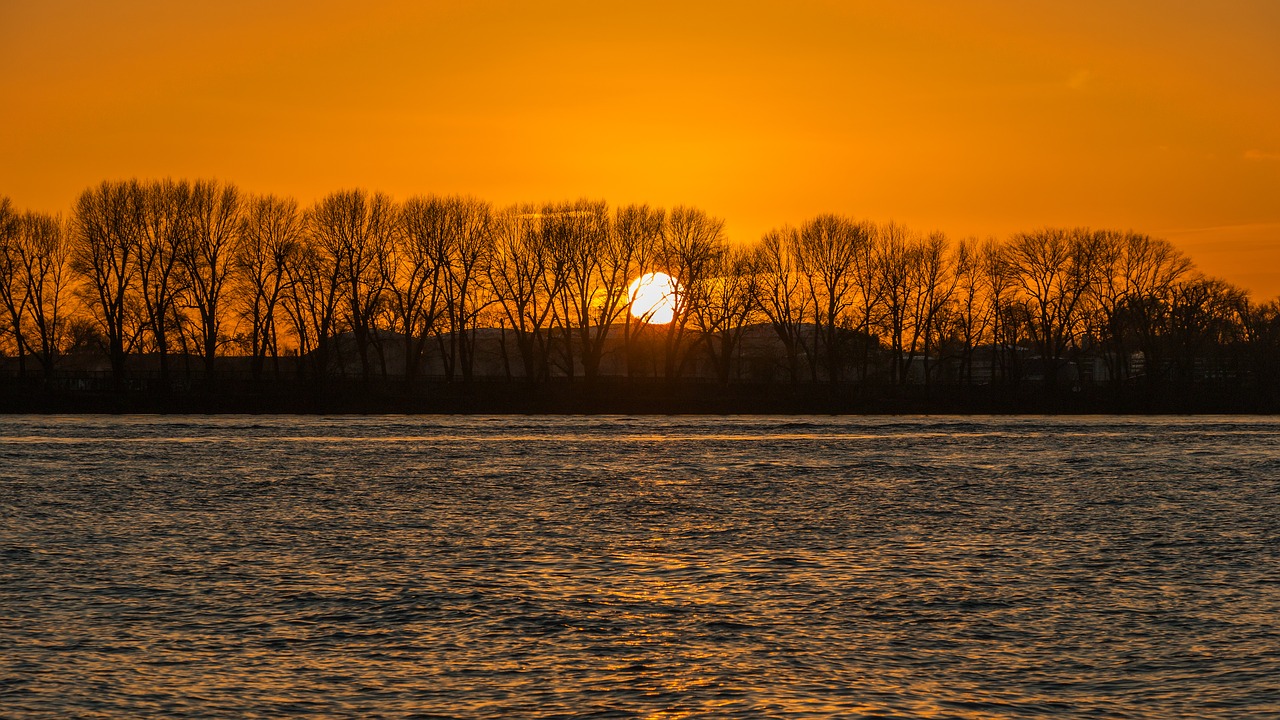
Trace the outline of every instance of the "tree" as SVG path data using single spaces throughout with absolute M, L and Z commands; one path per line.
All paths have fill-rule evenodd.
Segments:
M 58 359 L 69 339 L 70 247 L 64 222 L 59 217 L 29 212 L 17 217 L 16 241 L 10 246 L 17 283 L 21 287 L 22 303 L 26 307 L 25 322 L 19 335 L 21 341 L 37 359 L 46 378 L 51 377 Z
M 915 266 L 917 252 L 914 239 L 904 227 L 891 223 L 878 228 L 878 253 L 874 262 L 877 293 L 883 300 L 884 307 L 883 328 L 890 341 L 891 359 L 891 381 L 897 384 L 905 384 L 911 360 L 918 328 L 912 325 L 913 314 L 921 289 L 916 283 L 918 278 Z
M 936 346 L 940 321 L 955 289 L 957 280 L 949 258 L 947 241 L 944 234 L 936 232 L 917 242 L 912 251 L 914 283 L 918 289 L 914 298 L 913 317 L 911 323 L 914 335 L 907 358 L 908 364 L 918 348 L 924 366 L 924 381 L 927 387 L 931 381 L 930 358 Z
M 26 342 L 23 333 L 23 321 L 27 306 L 27 300 L 20 267 L 20 243 L 19 220 L 8 197 L 0 197 L 0 301 L 7 316 L 6 331 L 13 335 L 15 347 L 19 360 L 19 375 L 25 375 Z
M 794 246 L 797 268 L 805 282 L 813 314 L 815 346 L 811 357 L 818 357 L 817 341 L 823 345 L 827 377 L 833 383 L 839 383 L 843 360 L 841 356 L 842 330 L 848 323 L 847 315 L 855 300 L 857 262 L 871 241 L 868 227 L 836 215 L 822 215 L 805 223 Z M 812 374 L 817 381 L 817 373 L 815 364 Z
M 343 302 L 344 278 L 338 258 L 332 254 L 330 247 L 308 233 L 302 236 L 284 267 L 284 277 L 282 303 L 297 342 L 300 359 L 309 357 L 313 379 L 321 384 L 330 370 L 332 339 L 339 331 L 338 306 Z
M 231 260 L 233 282 L 238 285 L 239 315 L 248 322 L 252 377 L 256 380 L 261 379 L 267 355 L 278 358 L 277 310 L 287 288 L 289 263 L 296 261 L 302 241 L 303 225 L 296 200 L 268 195 L 248 198 L 239 220 L 239 230 L 234 234 Z
M 730 380 L 734 354 L 740 346 L 745 329 L 755 310 L 759 288 L 757 276 L 752 270 L 752 251 L 745 249 L 734 249 L 723 245 L 714 254 L 708 274 L 690 294 L 699 301 L 693 306 L 694 323 L 702 337 L 703 346 L 720 382 L 726 385 Z
M 448 266 L 449 235 L 452 231 L 447 201 L 436 196 L 409 198 L 400 209 L 401 229 L 383 267 L 388 293 L 388 307 L 392 327 L 403 335 L 405 350 L 405 378 L 410 383 L 415 377 L 431 333 L 437 328 L 446 289 L 444 275 Z
M 973 357 L 976 346 L 984 340 L 991 323 L 993 304 L 983 295 L 983 247 L 975 238 L 961 240 L 956 247 L 954 264 L 956 281 L 954 318 L 956 333 L 961 345 L 959 380 L 968 385 L 973 382 Z
M 1066 352 L 1076 338 L 1079 323 L 1091 290 L 1096 284 L 1101 265 L 1099 261 L 1105 241 L 1100 234 L 1084 229 L 1048 229 L 1035 232 L 1015 234 L 1007 247 L 1008 259 L 1015 271 L 1021 290 L 1029 301 L 1031 334 L 1044 364 L 1046 385 L 1053 389 Z
M 857 297 L 854 307 L 856 314 L 853 325 L 861 340 L 862 350 L 859 366 L 859 378 L 862 383 L 866 384 L 871 360 L 871 348 L 879 344 L 873 331 L 877 316 L 883 306 L 883 290 L 878 278 L 878 259 L 882 251 L 880 233 L 872 223 L 863 221 L 858 231 L 867 241 L 856 244 L 851 270 Z
M 1200 276 L 1173 285 L 1165 330 L 1166 341 L 1169 346 L 1168 354 L 1172 361 L 1170 370 L 1175 381 L 1185 385 L 1207 380 L 1213 382 L 1220 381 L 1224 377 L 1223 357 L 1227 348 L 1240 339 L 1245 331 L 1243 318 L 1248 306 L 1248 297 L 1246 292 L 1220 279 Z M 1146 373 L 1163 373 L 1163 367 L 1147 364 Z
M 1137 233 L 1102 232 L 1099 239 L 1097 285 L 1093 293 L 1101 317 L 1102 345 L 1114 382 L 1122 382 L 1129 375 L 1128 350 L 1134 346 L 1154 367 L 1162 363 L 1158 326 L 1159 317 L 1168 305 L 1172 288 L 1192 271 L 1192 264 L 1169 242 Z M 1159 373 L 1146 373 L 1148 384 L 1158 381 Z
M 701 209 L 681 206 L 672 210 L 658 253 L 659 263 L 675 282 L 676 294 L 672 321 L 667 325 L 664 334 L 665 376 L 669 379 L 679 378 L 689 357 L 685 335 L 693 310 L 702 299 L 693 295 L 704 287 L 713 267 L 714 258 L 726 242 L 723 220 L 708 215 Z
M 185 292 L 187 280 L 180 261 L 184 246 L 189 245 L 193 227 L 191 213 L 192 194 L 189 183 L 166 180 L 142 185 L 142 220 L 139 233 L 134 237 L 139 287 L 153 348 L 158 355 L 161 387 L 168 388 L 171 380 L 169 361 L 172 333 L 182 330 L 182 319 L 179 315 L 179 296 Z
M 240 228 L 241 198 L 235 185 L 199 180 L 191 188 L 189 199 L 189 229 L 179 246 L 179 258 L 188 290 L 188 296 L 200 320 L 195 326 L 204 361 L 206 376 L 211 379 L 214 375 L 216 354 L 223 337 L 223 299 L 228 280 L 234 267 L 234 255 Z
M 596 379 L 610 329 L 621 313 L 626 311 L 631 246 L 618 243 L 612 230 L 607 206 L 603 201 L 580 201 L 550 208 L 544 221 L 545 230 L 552 238 L 552 246 L 564 251 L 567 282 L 563 296 L 566 326 L 576 343 L 584 374 L 588 380 Z M 570 353 L 569 368 L 573 368 L 572 353 Z
M 105 181 L 96 187 L 85 190 L 77 200 L 72 219 L 74 242 L 72 252 L 72 269 L 85 279 L 85 301 L 102 331 L 115 382 L 123 383 L 127 353 L 131 352 L 141 332 L 141 312 L 137 281 L 138 261 L 136 248 L 140 247 L 145 215 L 145 193 L 137 180 L 115 182 Z
M 994 383 L 1018 378 L 1019 369 L 1017 365 L 1019 343 L 1027 314 L 1025 306 L 1017 298 L 1018 283 L 1016 269 L 1009 260 L 1009 254 L 1005 245 L 994 238 L 989 238 L 979 246 L 979 271 L 991 319 L 992 354 L 989 380 Z
M 514 334 L 525 380 L 531 383 L 546 377 L 549 371 L 546 329 L 556 303 L 567 282 L 566 256 L 552 256 L 543 227 L 544 216 L 540 209 L 532 205 L 516 205 L 504 209 L 493 217 L 493 248 L 490 260 L 486 265 L 486 276 L 495 300 Z
M 630 293 L 631 284 L 647 273 L 652 271 L 656 253 L 661 243 L 666 225 L 666 212 L 660 208 L 652 208 L 645 204 L 633 204 L 617 208 L 614 215 L 610 244 L 611 265 L 626 277 L 626 293 Z M 628 377 L 633 376 L 638 366 L 635 339 L 646 324 L 643 319 L 634 317 L 631 311 L 633 298 L 629 294 L 621 300 L 623 304 L 620 313 L 623 319 L 623 353 Z
M 460 371 L 464 381 L 469 382 L 473 379 L 474 367 L 475 336 L 480 315 L 491 304 L 492 299 L 482 281 L 493 252 L 493 213 L 490 204 L 473 198 L 455 196 L 445 200 L 447 230 L 445 252 L 444 295 L 448 334 L 445 356 L 447 377 L 452 380 L 456 371 Z
M 758 301 L 760 310 L 770 323 L 782 344 L 786 355 L 786 369 L 791 383 L 799 382 L 800 353 L 805 347 L 803 332 L 804 322 L 810 307 L 810 295 L 803 291 L 805 279 L 796 264 L 794 248 L 799 242 L 799 231 L 789 226 L 767 232 L 753 253 L 752 270 L 757 279 L 759 290 Z
M 379 311 L 386 281 L 381 263 L 388 254 L 399 229 L 396 207 L 389 197 L 380 193 L 371 194 L 361 189 L 334 192 L 321 200 L 309 211 L 310 232 L 336 262 L 336 271 L 343 286 L 342 297 L 348 323 L 354 335 L 363 379 L 368 381 L 373 373 L 369 351 L 371 344 L 376 338 L 374 320 Z
M 1280 299 L 1260 304 L 1249 303 L 1242 317 L 1242 330 L 1249 362 L 1262 400 L 1266 407 L 1274 407 L 1280 398 Z

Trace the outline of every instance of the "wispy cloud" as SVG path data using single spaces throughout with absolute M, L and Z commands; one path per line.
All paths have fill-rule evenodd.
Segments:
M 1280 152 L 1271 152 L 1254 149 L 1249 149 L 1243 153 L 1244 159 L 1257 162 L 1266 161 L 1280 161 Z
M 1092 77 L 1091 70 L 1087 69 L 1079 69 L 1072 73 L 1067 80 L 1067 86 L 1073 90 L 1078 90 L 1082 89 L 1088 84 Z

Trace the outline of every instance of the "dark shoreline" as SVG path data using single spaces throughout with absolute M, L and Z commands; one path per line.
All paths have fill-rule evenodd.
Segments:
M 927 414 L 1045 414 L 1056 415 L 1185 414 L 1276 414 L 1280 409 L 1275 402 L 1249 388 L 1196 386 L 1153 393 L 1127 388 L 1091 388 L 1052 392 L 1038 386 L 919 386 L 889 387 L 819 384 L 728 384 L 611 379 L 589 383 L 582 380 L 526 384 L 518 382 L 457 382 L 331 381 L 321 388 L 291 383 L 164 391 L 147 390 L 93 391 L 10 386 L 0 393 L 0 414 L 453 414 L 629 414 L 793 415 L 808 414 L 888 415 Z

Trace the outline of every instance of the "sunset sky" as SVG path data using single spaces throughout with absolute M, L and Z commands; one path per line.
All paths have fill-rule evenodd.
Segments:
M 593 197 L 620 203 L 692 204 L 725 218 L 732 238 L 751 241 L 770 227 L 829 211 L 957 235 L 995 235 L 1053 224 L 1129 228 L 1168 238 L 1184 248 L 1202 268 L 1268 297 L 1280 294 L 1280 2 L 1265 0 L 870 2 L 321 2 L 0 1 L 0 191 L 19 207 L 64 212 L 82 188 L 107 178 L 180 176 L 231 179 L 247 190 L 291 194 L 305 203 L 337 188 L 361 186 L 394 194 L 464 193 L 503 203 Z

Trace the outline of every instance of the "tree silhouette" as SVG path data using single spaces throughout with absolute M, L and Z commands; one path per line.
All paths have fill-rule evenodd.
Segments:
M 957 281 L 945 234 L 933 233 L 916 244 L 913 254 L 914 283 L 919 290 L 914 297 L 913 317 L 911 323 L 915 338 L 907 359 L 908 363 L 918 350 L 923 366 L 923 376 L 926 387 L 932 382 L 930 359 L 940 340 L 944 316 L 950 304 Z
M 1157 323 L 1163 307 L 1169 303 L 1171 290 L 1191 271 L 1191 262 L 1167 242 L 1138 233 L 1099 232 L 1100 246 L 1097 286 L 1092 293 L 1099 317 L 1100 343 L 1106 351 L 1104 357 L 1114 384 L 1120 386 L 1129 376 L 1129 350 L 1136 349 L 1152 367 L 1162 366 L 1162 344 L 1158 339 Z M 1145 373 L 1147 384 L 1153 388 L 1161 373 Z
M 1061 386 L 1106 388 L 1109 402 L 1170 399 L 1194 385 L 1251 390 L 1237 396 L 1274 397 L 1276 380 L 1276 303 L 1255 303 L 1239 287 L 1197 274 L 1191 261 L 1167 241 L 1134 232 L 1053 227 L 998 240 L 960 240 L 826 214 L 770 231 L 754 243 L 729 243 L 722 221 L 695 207 L 618 206 L 594 200 L 512 205 L 496 213 L 481 199 L 423 195 L 398 204 L 385 195 L 356 189 L 331 193 L 303 210 L 292 200 L 268 196 L 243 197 L 229 182 L 108 180 L 81 192 L 68 219 L 18 211 L 0 197 L 0 343 L 7 372 L 23 376 L 38 363 L 44 385 L 58 388 L 63 368 L 92 370 L 95 345 L 106 355 L 116 387 L 147 387 L 149 364 L 127 373 L 134 352 L 154 353 L 160 372 L 156 390 L 197 386 L 200 377 L 237 387 L 239 367 L 260 382 L 269 356 L 282 383 L 286 366 L 318 389 L 356 363 L 366 390 L 392 375 L 413 384 L 424 368 L 442 368 L 445 382 L 475 378 L 479 352 L 493 353 L 508 378 L 536 384 L 555 376 L 657 375 L 676 382 L 693 376 L 727 383 L 780 380 L 873 388 L 923 384 L 927 399 L 943 384 L 1039 387 L 1062 402 Z M 631 282 L 660 271 L 676 284 L 671 323 L 632 315 Z M 387 349 L 403 347 L 403 361 L 389 368 Z
M 313 380 L 322 385 L 331 368 L 333 337 L 340 333 L 338 313 L 339 304 L 343 301 L 344 280 L 338 258 L 332 253 L 330 246 L 321 243 L 308 231 L 301 238 L 294 251 L 288 255 L 290 261 L 284 266 L 285 276 L 282 303 L 301 356 L 308 359 Z M 303 223 L 310 225 L 309 219 Z
M 1007 246 L 994 239 L 988 239 L 979 248 L 979 270 L 991 320 L 992 354 L 989 379 L 991 383 L 1008 381 L 1018 376 L 1017 351 L 1025 321 L 1025 307 L 1018 301 L 1016 269 L 1010 261 Z
M 446 371 L 452 379 L 454 371 L 459 371 L 464 381 L 469 382 L 473 379 L 476 332 L 480 315 L 493 303 L 493 298 L 483 281 L 493 252 L 493 213 L 490 204 L 474 198 L 454 196 L 445 202 L 446 220 L 449 231 L 445 236 L 447 243 L 445 249 L 444 298 L 448 327 Z
M 984 253 L 983 247 L 974 237 L 959 241 L 955 251 L 955 269 L 956 285 L 954 294 L 955 310 L 952 316 L 954 332 L 960 344 L 960 365 L 958 375 L 959 380 L 967 384 L 973 383 L 973 363 L 975 348 L 986 339 L 993 315 L 993 303 L 987 302 L 983 295 L 983 284 L 982 261 Z
M 890 342 L 890 360 L 891 382 L 905 385 L 918 329 L 913 323 L 913 314 L 921 288 L 916 285 L 917 275 L 915 266 L 918 253 L 915 240 L 905 227 L 891 223 L 878 229 L 879 242 L 874 263 L 878 295 L 882 298 L 885 312 L 882 319 L 883 329 Z
M 70 246 L 65 225 L 60 217 L 28 212 L 14 218 L 12 233 L 5 240 L 6 232 L 0 228 L 0 261 L 4 266 L 4 274 L 12 279 L 1 293 L 13 319 L 20 355 L 20 374 L 25 370 L 22 366 L 23 347 L 39 361 L 44 378 L 51 378 L 57 361 L 69 339 L 69 324 L 71 275 L 70 270 Z
M 1076 336 L 1092 289 L 1098 283 L 1104 239 L 1100 234 L 1084 229 L 1046 229 L 1038 232 L 1015 234 L 1008 246 L 1008 258 L 1029 303 L 1031 333 L 1045 367 L 1045 381 L 1051 388 L 1057 383 L 1065 352 Z
M 183 319 L 179 314 L 179 297 L 186 292 L 188 279 L 180 262 L 183 247 L 189 243 L 193 229 L 190 184 L 165 180 L 140 186 L 142 197 L 142 222 L 134 240 L 138 285 L 146 316 L 146 326 L 149 331 L 152 348 L 158 355 L 161 387 L 166 389 L 172 380 L 169 359 L 173 334 L 182 330 Z
M 206 376 L 211 379 L 214 375 L 217 352 L 223 340 L 224 298 L 229 278 L 233 270 L 238 233 L 241 229 L 241 198 L 236 186 L 212 181 L 197 181 L 191 187 L 188 199 L 188 231 L 178 246 L 178 256 L 188 291 L 187 295 L 198 316 L 198 322 L 194 324 L 199 345 L 203 354 Z
M 74 241 L 72 255 L 72 269 L 85 279 L 84 299 L 103 334 L 114 380 L 118 385 L 124 381 L 126 357 L 133 349 L 141 332 L 142 315 L 137 278 L 138 265 L 137 248 L 141 246 L 146 212 L 144 190 L 137 180 L 115 182 L 107 181 L 82 193 L 76 203 L 73 215 Z
M 710 362 L 720 382 L 725 385 L 730 381 L 734 355 L 740 346 L 746 327 L 755 314 L 758 301 L 759 279 L 753 271 L 752 256 L 748 250 L 723 246 L 715 250 L 707 276 L 701 279 L 691 295 L 699 301 L 693 307 L 693 323 L 700 334 Z
M 671 211 L 658 251 L 658 263 L 675 282 L 677 290 L 673 305 L 673 319 L 666 327 L 664 334 L 664 366 L 666 379 L 677 379 L 681 374 L 690 356 L 686 333 L 693 310 L 702 300 L 696 295 L 706 287 L 706 281 L 711 275 L 716 254 L 720 252 L 726 241 L 723 220 L 709 216 L 698 208 L 680 206 Z
M 548 373 L 548 340 L 545 330 L 556 302 L 567 281 L 567 269 L 563 258 L 553 258 L 547 238 L 542 229 L 544 215 L 534 205 L 518 205 L 505 208 L 494 216 L 493 231 L 494 245 L 486 271 L 486 278 L 505 323 L 509 323 L 515 337 L 525 379 L 530 383 L 545 378 Z
M 303 224 L 296 201 L 267 195 L 248 198 L 244 205 L 238 232 L 234 234 L 231 265 L 233 282 L 237 285 L 238 314 L 249 323 L 249 346 L 251 361 L 251 372 L 255 380 L 261 379 L 268 354 L 278 360 L 277 312 L 288 287 L 290 266 L 298 257 L 302 243 Z
M 330 194 L 317 203 L 309 213 L 309 228 L 316 241 L 334 261 L 334 269 L 341 284 L 341 296 L 348 324 L 354 334 L 363 380 L 368 381 L 372 377 L 371 344 L 375 339 L 374 320 L 379 310 L 387 278 L 381 264 L 389 253 L 399 229 L 397 207 L 387 195 L 355 189 Z
M 785 350 L 785 364 L 789 380 L 793 383 L 799 382 L 800 354 L 805 350 L 804 323 L 811 304 L 811 295 L 803 291 L 807 280 L 797 265 L 795 248 L 799 242 L 799 231 L 789 226 L 767 232 L 752 254 L 753 272 L 758 279 L 759 287 L 758 301 L 761 312 L 768 319 Z
M 553 238 L 552 246 L 564 251 L 567 282 L 562 296 L 567 346 L 576 346 L 586 379 L 593 380 L 598 374 L 602 355 L 612 324 L 625 308 L 624 298 L 629 280 L 627 264 L 618 264 L 626 257 L 616 252 L 608 209 L 604 202 L 581 200 L 574 203 L 547 208 L 544 227 Z M 569 376 L 573 374 L 573 353 L 569 353 Z
M 8 321 L 5 326 L 6 334 L 12 335 L 15 349 L 19 360 L 19 375 L 25 375 L 27 344 L 23 331 L 24 318 L 27 306 L 26 290 L 20 269 L 20 222 L 8 197 L 0 197 L 0 300 Z
M 387 308 L 391 327 L 403 335 L 405 360 L 404 375 L 411 382 L 416 375 L 427 343 L 438 325 L 443 303 L 443 273 L 447 271 L 450 224 L 445 201 L 435 197 L 415 197 L 405 201 L 400 210 L 401 229 L 382 266 L 387 288 Z
M 841 331 L 848 321 L 847 315 L 855 302 L 856 275 L 854 271 L 857 261 L 871 241 L 867 227 L 842 217 L 828 214 L 819 216 L 807 222 L 801 227 L 797 243 L 793 245 L 797 268 L 805 282 L 813 315 L 814 343 L 811 358 L 825 357 L 827 378 L 834 383 L 840 382 L 843 362 Z M 813 369 L 815 382 L 817 378 L 816 362 Z
M 619 271 L 625 270 L 626 282 L 624 292 L 629 292 L 631 283 L 654 269 L 655 256 L 666 228 L 666 214 L 664 210 L 643 204 L 633 204 L 616 208 L 614 215 L 610 249 L 613 267 Z M 620 314 L 623 320 L 623 353 L 627 377 L 633 377 L 639 369 L 635 339 L 644 328 L 645 320 L 633 316 L 632 309 L 633 298 L 628 295 L 620 300 L 623 304 Z

